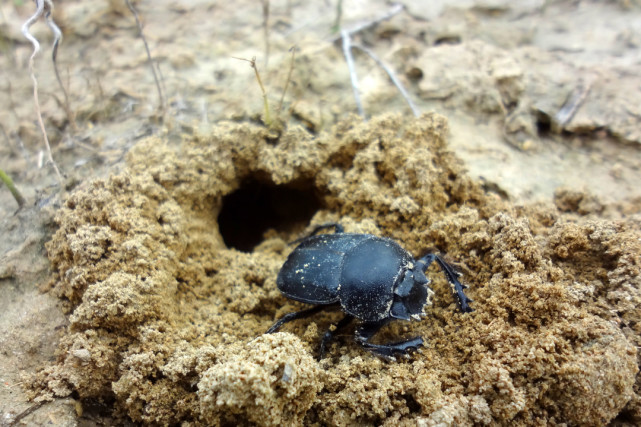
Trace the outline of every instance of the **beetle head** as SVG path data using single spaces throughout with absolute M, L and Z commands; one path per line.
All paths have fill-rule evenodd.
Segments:
M 413 268 L 404 270 L 401 274 L 399 279 L 396 283 L 393 293 L 393 301 L 390 313 L 390 316 L 397 319 L 409 320 L 413 319 L 418 321 L 423 316 L 425 316 L 424 307 L 429 302 L 432 292 L 428 285 L 429 281 L 420 267 L 416 264 Z

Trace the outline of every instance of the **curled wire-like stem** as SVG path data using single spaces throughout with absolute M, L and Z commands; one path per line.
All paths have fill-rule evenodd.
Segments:
M 45 0 L 36 0 L 36 6 L 37 8 L 34 14 L 26 20 L 21 29 L 23 36 L 31 42 L 33 46 L 33 50 L 32 54 L 30 58 L 30 67 L 32 68 L 34 58 L 40 49 L 40 45 L 37 39 L 30 34 L 29 29 L 43 14 L 45 6 Z
M 47 9 L 44 14 L 46 23 L 54 35 L 54 41 L 52 47 L 52 60 L 54 67 L 55 76 L 62 91 L 64 96 L 64 107 L 69 120 L 69 124 L 74 132 L 78 130 L 75 121 L 75 116 L 71 110 L 69 98 L 67 90 L 61 79 L 57 61 L 57 54 L 59 45 L 62 40 L 62 33 L 60 29 L 53 19 L 52 13 L 53 7 Z
M 36 4 L 36 11 L 23 25 L 21 30 L 24 37 L 32 43 L 33 47 L 33 52 L 29 59 L 29 71 L 33 83 L 36 112 L 37 119 L 41 130 L 46 147 L 49 162 L 54 169 L 60 183 L 63 181 L 62 176 L 53 158 L 50 145 L 42 117 L 38 95 L 38 84 L 34 69 L 34 58 L 40 50 L 40 44 L 36 38 L 29 32 L 30 28 L 44 13 L 46 8 L 48 15 L 53 11 L 53 4 L 51 0 L 35 0 Z M 57 47 L 58 38 L 54 43 Z

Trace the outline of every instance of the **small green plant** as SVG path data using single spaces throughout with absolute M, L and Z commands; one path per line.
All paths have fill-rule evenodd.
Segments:
M 24 198 L 19 191 L 15 186 L 11 178 L 0 168 L 0 179 L 7 187 L 12 194 L 14 198 L 18 204 L 19 208 L 22 208 L 26 202 Z

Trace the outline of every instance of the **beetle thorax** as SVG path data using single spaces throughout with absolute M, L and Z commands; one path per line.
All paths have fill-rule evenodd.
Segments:
M 425 306 L 431 304 L 431 296 L 433 292 L 428 287 L 429 282 L 424 273 L 419 269 L 412 265 L 400 272 L 393 291 L 393 299 L 390 316 L 394 318 L 406 320 L 420 320 L 425 314 Z

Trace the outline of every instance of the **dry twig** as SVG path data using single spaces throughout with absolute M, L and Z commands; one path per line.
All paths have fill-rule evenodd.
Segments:
M 13 419 L 9 421 L 8 425 L 13 426 L 17 425 L 22 422 L 22 420 L 35 411 L 44 405 L 46 402 L 42 401 L 33 404 L 13 418 Z
M 562 129 L 565 125 L 569 123 L 585 100 L 592 87 L 593 81 L 588 81 L 587 83 L 581 82 L 570 94 L 562 106 L 553 117 L 555 123 L 558 124 L 559 129 Z

